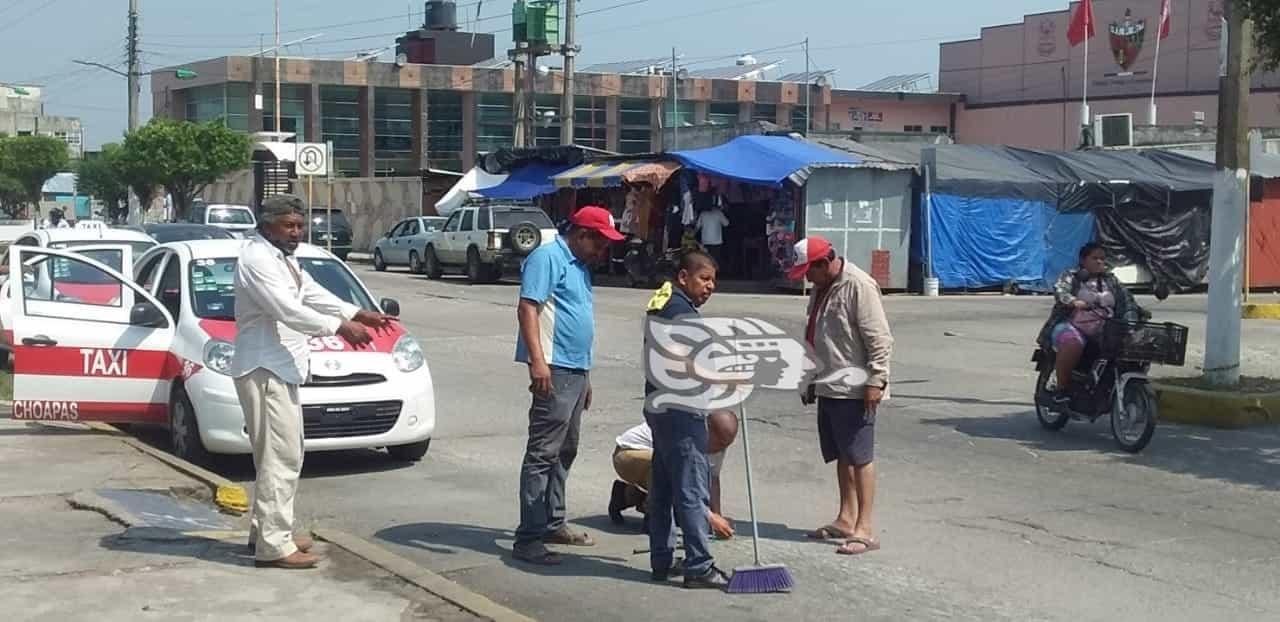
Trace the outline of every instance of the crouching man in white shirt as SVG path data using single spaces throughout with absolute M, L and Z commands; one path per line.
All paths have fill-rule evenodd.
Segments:
M 361 309 L 337 298 L 314 281 L 299 265 L 294 254 L 306 231 L 306 211 L 302 199 L 292 195 L 276 195 L 263 202 L 256 233 L 241 250 L 235 281 L 237 338 L 231 370 L 251 441 L 256 475 L 251 514 L 250 548 L 255 552 L 255 566 L 294 569 L 313 568 L 320 559 L 308 552 L 314 543 L 310 537 L 294 533 L 294 500 L 303 461 L 303 418 L 298 388 L 309 375 L 309 337 L 338 335 L 359 349 L 372 341 L 367 328 L 385 328 L 391 317 Z

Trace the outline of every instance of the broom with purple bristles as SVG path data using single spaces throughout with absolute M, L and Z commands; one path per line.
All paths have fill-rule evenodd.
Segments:
M 761 564 L 759 549 L 759 533 L 754 498 L 748 423 L 744 405 L 739 405 L 744 445 L 744 453 L 746 465 L 747 488 L 752 528 L 752 542 L 754 557 L 754 565 L 735 568 L 726 592 L 739 594 L 788 592 L 794 587 L 794 582 L 786 566 L 780 564 L 766 565 Z

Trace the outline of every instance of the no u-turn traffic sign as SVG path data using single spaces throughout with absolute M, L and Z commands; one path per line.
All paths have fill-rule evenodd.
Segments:
M 296 148 L 295 173 L 299 176 L 322 176 L 328 174 L 328 156 L 327 145 L 323 143 L 299 143 Z

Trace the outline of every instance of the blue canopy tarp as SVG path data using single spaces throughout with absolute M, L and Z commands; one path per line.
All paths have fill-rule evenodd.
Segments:
M 753 136 L 740 136 L 725 144 L 712 148 L 675 152 L 671 154 L 687 168 L 742 182 L 779 187 L 784 180 L 790 179 L 797 184 L 803 184 L 811 169 L 829 167 L 856 167 L 863 161 L 848 154 L 838 152 L 785 136 Z
M 490 199 L 519 200 L 526 200 L 557 191 L 553 177 L 573 167 L 562 164 L 551 164 L 539 161 L 532 161 L 520 168 L 512 170 L 506 180 L 495 186 L 475 190 L 474 193 Z

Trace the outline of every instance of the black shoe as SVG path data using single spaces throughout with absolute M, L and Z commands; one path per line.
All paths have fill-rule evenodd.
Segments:
M 722 591 L 726 590 L 729 584 L 729 577 L 722 571 L 713 565 L 707 572 L 700 576 L 695 577 L 685 576 L 684 580 L 683 587 L 687 589 L 713 589 Z
M 1064 391 L 1057 391 L 1052 394 L 1051 398 L 1051 402 L 1054 406 L 1065 407 L 1069 405 L 1071 401 L 1071 397 L 1070 394 Z
M 613 524 L 622 526 L 625 522 L 622 512 L 628 507 L 626 501 L 628 484 L 620 480 L 616 480 L 613 484 L 608 509 L 609 516 Z
M 651 571 L 651 580 L 655 582 L 665 582 L 674 577 L 682 575 L 684 571 L 683 558 L 676 560 L 672 565 L 664 570 L 655 570 Z

